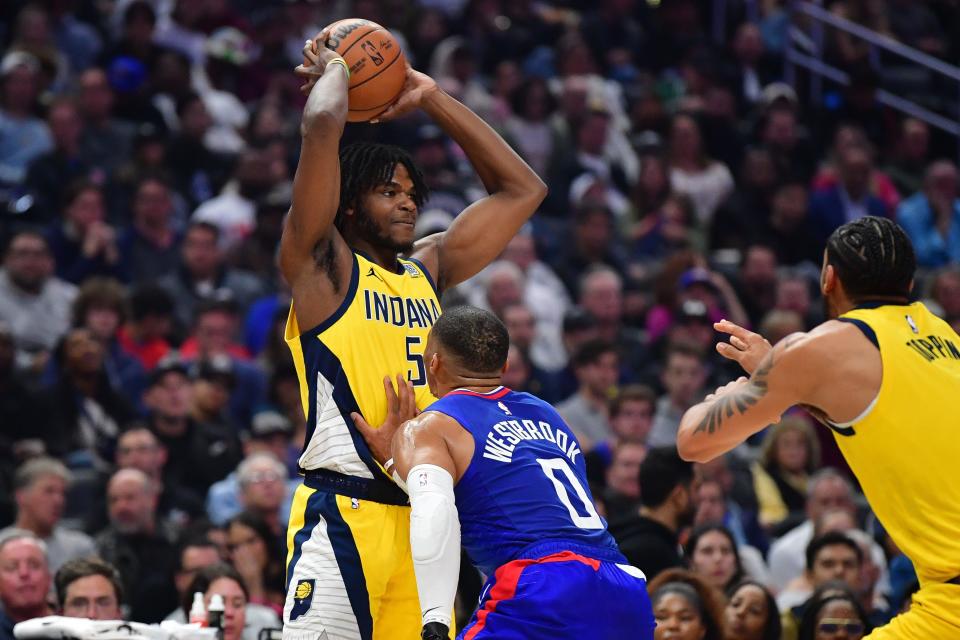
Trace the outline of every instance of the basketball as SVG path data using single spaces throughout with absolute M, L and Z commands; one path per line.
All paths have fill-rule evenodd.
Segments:
M 406 76 L 406 60 L 399 43 L 387 29 L 376 23 L 364 19 L 350 18 L 338 21 L 330 25 L 331 30 L 326 43 L 327 47 L 336 51 L 343 57 L 350 69 L 348 100 L 348 122 L 365 122 L 382 113 L 396 98 L 402 90 Z

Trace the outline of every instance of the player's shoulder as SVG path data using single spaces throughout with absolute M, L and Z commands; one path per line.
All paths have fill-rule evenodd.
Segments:
M 850 357 L 872 347 L 862 328 L 853 323 L 839 320 L 828 320 L 808 332 L 799 332 L 788 335 L 774 346 L 775 358 L 784 361 L 792 361 L 802 365 L 806 369 L 815 369 L 819 365 Z

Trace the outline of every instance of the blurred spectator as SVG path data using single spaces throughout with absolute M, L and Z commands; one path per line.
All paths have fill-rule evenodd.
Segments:
M 786 612 L 802 606 L 817 588 L 829 581 L 836 580 L 844 583 L 852 590 L 858 590 L 860 582 L 860 570 L 865 561 L 860 547 L 847 534 L 837 531 L 829 531 L 812 539 L 806 550 L 806 569 L 801 579 L 793 581 L 778 595 L 777 602 L 781 611 Z
M 160 284 L 170 292 L 175 301 L 176 317 L 184 328 L 193 325 L 193 314 L 201 301 L 214 298 L 227 292 L 237 301 L 242 314 L 256 298 L 262 294 L 262 283 L 250 273 L 227 267 L 224 262 L 224 255 L 218 244 L 220 236 L 219 228 L 207 222 L 193 222 L 188 227 L 181 247 L 182 255 L 180 268 L 176 272 L 161 279 Z
M 51 586 L 51 576 L 46 557 L 46 551 L 44 543 L 32 533 L 18 530 L 9 530 L 0 537 L 0 603 L 3 607 L 0 611 L 0 640 L 14 640 L 13 628 L 16 623 L 35 618 L 50 615 L 52 611 L 47 599 Z
M 608 402 L 616 388 L 618 371 L 618 353 L 613 344 L 601 339 L 597 339 L 581 344 L 571 358 L 571 365 L 578 381 L 578 390 L 574 395 L 556 406 L 557 410 L 577 437 L 583 450 L 589 450 L 596 443 L 610 439 L 613 435 L 608 416 Z
M 929 297 L 942 309 L 942 316 L 956 331 L 960 330 L 960 268 L 953 266 L 940 270 L 931 280 Z
M 769 574 L 760 548 L 753 546 L 744 531 L 744 525 L 742 521 L 742 511 L 737 504 L 728 498 L 722 482 L 712 478 L 698 481 L 695 493 L 697 507 L 693 522 L 695 526 L 721 523 L 732 537 L 744 574 L 766 584 L 769 580 Z
M 702 257 L 692 252 L 676 253 L 665 262 L 655 286 L 656 304 L 647 315 L 646 326 L 649 341 L 655 341 L 665 335 L 677 319 L 684 303 L 689 300 L 699 301 L 706 307 L 711 321 L 716 322 L 725 318 L 742 326 L 749 324 L 749 319 L 732 286 L 720 273 L 708 270 L 702 266 Z
M 804 331 L 808 326 L 797 312 L 788 310 L 774 309 L 766 314 L 760 324 L 758 330 L 773 345 L 789 335 L 798 332 Z
M 910 194 L 919 191 L 923 188 L 924 179 L 930 154 L 930 129 L 926 122 L 912 117 L 902 119 L 895 155 L 884 168 L 901 194 Z
M 813 195 L 810 204 L 810 218 L 818 239 L 823 243 L 834 229 L 847 222 L 869 215 L 882 217 L 887 215 L 887 208 L 878 198 L 869 192 L 869 188 L 872 166 L 869 151 L 862 146 L 850 146 L 843 151 L 838 159 L 838 182 L 835 186 Z
M 216 297 L 199 305 L 195 315 L 194 332 L 180 347 L 182 357 L 188 359 L 209 360 L 222 356 L 229 359 L 234 383 L 230 395 L 228 414 L 231 420 L 241 427 L 248 425 L 256 408 L 264 402 L 266 393 L 266 379 L 264 373 L 254 364 L 249 361 L 249 355 L 239 341 L 237 306 L 231 297 Z
M 211 151 L 204 143 L 205 135 L 209 130 L 212 122 L 204 102 L 195 93 L 188 93 L 179 97 L 176 103 L 176 113 L 180 125 L 177 133 L 171 137 L 167 145 L 167 158 L 173 177 L 173 182 L 178 192 L 184 194 L 190 206 L 195 207 L 212 198 L 221 190 L 229 177 L 229 169 L 232 163 L 229 156 Z
M 34 390 L 28 387 L 26 382 L 16 369 L 15 364 L 16 347 L 13 332 L 7 323 L 0 321 L 0 422 L 3 426 L 3 433 L 0 437 L 0 442 L 9 439 L 6 444 L 12 448 L 14 442 L 24 438 L 37 438 L 39 432 L 45 431 L 47 427 L 49 408 L 45 406 L 44 398 Z M 12 474 L 12 466 L 16 463 L 11 456 L 4 461 L 11 466 L 5 470 Z M 0 477 L 0 481 L 8 474 L 4 473 Z M 7 467 L 0 462 L 0 468 Z
M 249 602 L 269 606 L 280 615 L 286 598 L 286 591 L 284 582 L 285 568 L 281 555 L 280 537 L 269 522 L 259 514 L 248 509 L 232 518 L 226 525 L 228 545 L 231 562 L 243 579 L 248 592 Z M 275 518 L 275 512 L 270 517 Z
M 97 547 L 101 557 L 118 569 L 130 607 L 130 620 L 149 623 L 159 622 L 175 606 L 176 596 L 172 580 L 172 568 L 174 564 L 174 549 L 164 523 L 159 521 L 157 511 L 157 492 L 148 476 L 137 469 L 122 469 L 113 475 L 107 487 L 107 495 L 110 526 L 96 536 Z
M 102 346 L 104 351 L 104 367 L 111 387 L 133 400 L 138 405 L 146 384 L 146 374 L 140 361 L 123 349 L 118 338 L 120 329 L 125 320 L 127 307 L 124 290 L 115 280 L 92 278 L 85 281 L 73 305 L 73 327 L 87 329 Z
M 179 484 L 167 471 L 168 452 L 154 433 L 144 426 L 135 426 L 121 434 L 118 439 L 116 457 L 116 469 L 132 468 L 141 471 L 149 477 L 157 493 L 157 513 L 159 518 L 179 528 L 183 527 L 193 519 L 203 516 L 205 512 L 202 498 Z
M 716 589 L 725 593 L 743 577 L 744 573 L 736 543 L 731 532 L 721 524 L 708 522 L 694 527 L 685 545 L 685 556 L 690 570 Z
M 46 456 L 28 460 L 18 468 L 14 480 L 14 492 L 17 508 L 16 519 L 12 526 L 0 532 L 0 536 L 13 530 L 28 531 L 44 541 L 48 568 L 54 573 L 67 561 L 93 554 L 95 549 L 92 539 L 83 533 L 64 527 L 61 523 L 67 489 L 71 479 L 70 473 L 60 461 Z
M 191 535 L 186 531 L 177 545 L 174 581 L 178 596 L 178 602 L 193 595 L 188 592 L 188 587 L 200 570 L 219 563 L 223 561 L 217 545 L 204 535 L 195 534 Z M 178 607 L 167 619 L 178 619 L 174 616 L 179 612 L 182 617 L 179 621 L 186 622 L 186 617 Z
M 683 413 L 700 399 L 707 376 L 703 354 L 698 348 L 682 344 L 676 344 L 669 347 L 663 362 L 662 383 L 667 393 L 658 400 L 648 443 L 652 446 L 668 446 L 676 443 L 676 436 Z
M 180 602 L 182 611 L 188 611 L 193 600 L 193 594 L 197 592 L 203 593 L 205 608 L 209 608 L 211 597 L 214 593 L 221 595 L 225 603 L 224 620 L 224 640 L 254 640 L 258 638 L 262 629 L 278 629 L 282 627 L 276 613 L 265 607 L 249 603 L 249 595 L 242 578 L 232 566 L 221 563 L 201 569 L 190 584 Z
M 673 638 L 680 638 L 684 640 L 722 640 L 723 610 L 724 603 L 723 594 L 694 573 L 680 569 L 669 569 L 650 581 L 648 588 L 657 625 L 654 631 L 654 640 L 667 640 Z
M 22 51 L 9 51 L 0 60 L 0 195 L 9 188 L 20 184 L 26 176 L 29 163 L 53 149 L 53 142 L 49 128 L 42 120 L 36 117 L 36 101 L 41 90 L 40 63 L 32 54 Z
M 131 225 L 120 235 L 119 245 L 124 272 L 131 282 L 145 282 L 154 281 L 166 274 L 174 271 L 178 262 L 178 249 L 181 239 L 173 218 L 174 212 L 169 188 L 162 179 L 154 177 L 144 177 L 137 186 L 133 197 Z
M 14 235 L 7 245 L 3 268 L 0 272 L 0 319 L 11 327 L 17 349 L 16 363 L 18 367 L 37 373 L 43 369 L 52 350 L 69 327 L 70 308 L 77 293 L 75 286 L 58 279 L 54 275 L 56 266 L 51 256 L 49 246 L 43 236 L 35 232 L 23 231 Z
M 220 240 L 221 246 L 226 250 L 234 248 L 253 231 L 255 224 L 256 202 L 278 183 L 287 179 L 287 170 L 284 164 L 272 160 L 265 149 L 250 148 L 243 152 L 239 158 L 231 180 L 218 195 L 202 203 L 193 213 L 192 220 L 210 223 L 220 228 L 221 233 Z
M 641 507 L 638 511 L 610 524 L 610 530 L 630 564 L 641 568 L 649 580 L 653 581 L 660 572 L 683 564 L 679 552 L 679 531 L 692 523 L 695 510 L 692 487 L 693 479 L 693 468 L 691 464 L 680 459 L 674 446 L 650 449 L 640 466 Z
M 771 593 L 762 582 L 746 579 L 733 586 L 729 592 L 729 600 L 724 611 L 724 640 L 781 640 L 781 625 L 775 601 Z
M 807 519 L 803 523 L 784 534 L 772 544 L 768 558 L 771 574 L 771 585 L 779 591 L 786 587 L 789 582 L 803 573 L 803 551 L 812 539 L 814 534 L 814 524 L 825 511 L 836 509 L 845 510 L 854 515 L 853 490 L 849 481 L 832 468 L 823 468 L 816 473 L 807 481 L 807 496 L 805 510 Z
M 80 139 L 83 132 L 83 124 L 79 116 L 76 105 L 71 99 L 61 98 L 51 104 L 47 112 L 47 122 L 52 135 L 54 148 L 31 162 L 25 180 L 24 188 L 32 196 L 34 203 L 29 217 L 34 221 L 46 223 L 55 220 L 65 197 L 67 188 L 76 181 L 98 179 L 101 183 L 106 176 L 92 172 L 80 152 Z
M 798 268 L 794 269 L 782 269 L 778 272 L 776 286 L 776 299 L 774 310 L 793 312 L 801 319 L 801 326 L 808 329 L 815 327 L 823 321 L 823 310 L 815 308 L 813 302 L 812 287 L 813 283 L 810 272 Z
M 638 331 L 624 324 L 623 281 L 618 272 L 608 266 L 596 265 L 586 270 L 580 278 L 578 304 L 595 319 L 597 332 L 601 339 L 607 340 L 616 347 L 621 370 L 620 379 L 630 379 L 646 360 L 646 350 Z
M 133 290 L 130 296 L 130 317 L 127 323 L 119 329 L 118 339 L 124 351 L 138 359 L 146 371 L 152 370 L 171 350 L 168 340 L 171 334 L 173 325 L 173 301 L 169 294 L 160 286 L 148 283 Z
M 244 443 L 245 457 L 234 473 L 213 485 L 207 495 L 207 513 L 213 524 L 222 525 L 244 510 L 254 513 L 266 521 L 274 535 L 280 535 L 289 516 L 290 505 L 297 483 L 287 474 L 287 467 L 277 455 L 278 446 L 269 444 L 280 424 L 277 418 L 282 418 L 279 414 L 261 413 L 254 418 L 255 424 L 259 429 L 259 433 L 250 436 Z
M 863 130 L 855 124 L 841 124 L 834 133 L 833 142 L 827 161 L 814 178 L 812 188 L 814 192 L 825 191 L 835 186 L 840 179 L 839 172 L 840 159 L 849 150 L 853 148 L 862 148 L 869 154 L 872 166 L 869 177 L 869 192 L 882 202 L 887 212 L 893 212 L 899 203 L 901 197 L 889 176 L 882 171 L 873 166 L 875 153 Z
M 765 553 L 768 546 L 765 532 L 761 529 L 757 520 L 757 498 L 754 479 L 749 468 L 736 452 L 729 452 L 708 462 L 696 465 L 696 471 L 700 482 L 704 484 L 707 491 L 698 491 L 698 497 L 712 498 L 709 503 L 717 506 L 712 509 L 702 508 L 700 516 L 705 518 L 701 522 L 721 522 L 730 530 L 739 547 L 746 549 L 747 544 Z M 754 571 L 755 565 L 744 562 L 744 566 L 755 577 L 763 577 L 759 572 Z M 710 486 L 710 482 L 715 482 L 720 491 L 720 496 L 716 495 L 716 489 Z M 718 496 L 722 501 L 722 512 L 719 505 L 712 501 Z M 751 556 L 746 560 L 753 560 L 756 554 L 745 552 Z
M 513 263 L 523 272 L 524 280 L 523 300 L 537 319 L 537 338 L 531 347 L 530 357 L 535 365 L 552 372 L 564 365 L 566 358 L 562 350 L 560 333 L 563 319 L 571 306 L 570 297 L 558 275 L 544 262 L 539 259 L 534 233 L 527 227 L 522 229 L 508 244 L 503 254 L 503 259 Z
M 694 117 L 688 114 L 680 114 L 674 117 L 671 127 L 670 142 L 670 179 L 673 191 L 684 194 L 691 198 L 698 223 L 705 227 L 709 225 L 717 208 L 733 192 L 734 184 L 730 170 L 723 164 L 706 157 L 699 124 Z
M 814 472 L 820 468 L 820 453 L 819 444 L 813 429 L 804 418 L 787 416 L 772 427 L 764 437 L 760 459 L 763 471 L 775 482 L 782 503 L 790 517 L 798 523 L 806 506 L 809 484 Z
M 195 422 L 190 416 L 193 399 L 193 392 L 185 364 L 172 357 L 159 363 L 151 375 L 150 384 L 144 398 L 144 403 L 148 410 L 150 427 L 168 452 L 168 472 L 175 481 L 199 495 L 205 495 L 210 485 L 228 475 L 240 460 L 239 444 L 234 433 L 210 423 L 201 425 Z
M 782 264 L 793 265 L 804 262 L 819 264 L 822 258 L 823 245 L 817 236 L 809 215 L 809 199 L 807 189 L 803 184 L 795 182 L 787 182 L 778 187 L 773 196 L 769 219 L 764 222 L 757 231 L 757 238 L 764 244 L 772 248 Z
M 623 441 L 616 444 L 610 453 L 610 460 L 603 477 L 605 488 L 601 496 L 610 519 L 627 518 L 638 509 L 640 497 L 640 488 L 639 475 L 640 467 L 647 453 L 647 446 L 637 442 Z
M 744 250 L 750 239 L 763 231 L 772 212 L 772 202 L 777 184 L 778 177 L 772 154 L 769 150 L 761 147 L 753 147 L 746 151 L 739 169 L 738 187 L 719 207 L 710 227 L 709 245 L 712 249 L 729 248 Z
M 270 290 L 264 293 L 272 294 L 276 298 L 288 296 L 287 285 L 280 276 L 277 265 L 278 251 L 285 216 L 289 209 L 292 193 L 291 183 L 282 183 L 272 189 L 258 201 L 255 227 L 252 233 L 227 258 L 228 263 L 233 267 L 256 275 Z M 281 306 L 287 307 L 290 299 L 286 298 Z M 424 218 L 422 213 L 418 217 L 418 223 Z
M 239 432 L 239 428 L 233 422 L 227 414 L 227 406 L 236 381 L 231 360 L 228 356 L 220 354 L 193 362 L 190 370 L 193 400 L 190 416 L 201 426 L 210 425 L 221 431 Z
M 897 218 L 912 242 L 919 267 L 936 268 L 951 263 L 960 263 L 960 194 L 958 190 L 958 172 L 955 164 L 945 159 L 930 164 L 925 174 L 923 190 L 904 200 L 897 211 Z
M 100 620 L 122 620 L 121 605 L 123 601 L 123 589 L 119 573 L 113 566 L 96 558 L 81 558 L 67 563 L 56 572 L 54 583 L 60 616 Z
M 130 125 L 114 118 L 113 112 L 115 96 L 105 71 L 99 68 L 91 68 L 81 74 L 78 81 L 79 91 L 77 104 L 84 123 L 84 128 L 80 143 L 81 155 L 91 167 L 108 174 L 118 167 L 121 160 L 129 155 L 134 132 Z
M 742 105 L 751 105 L 756 103 L 761 99 L 762 89 L 775 79 L 775 71 L 772 67 L 771 60 L 767 57 L 760 28 L 749 22 L 745 22 L 738 27 L 731 46 L 737 68 L 737 79 L 738 99 Z
M 571 295 L 579 294 L 577 286 L 582 276 L 593 265 L 606 265 L 621 274 L 624 270 L 624 261 L 616 240 L 613 213 L 605 204 L 595 201 L 588 201 L 581 204 L 574 212 L 569 234 L 571 240 L 561 248 L 552 265 L 555 272 L 563 281 Z
M 57 455 L 66 456 L 69 464 L 77 468 L 106 465 L 113 458 L 116 439 L 120 432 L 136 415 L 136 409 L 120 392 L 111 386 L 105 366 L 105 348 L 89 329 L 77 328 L 68 332 L 53 354 L 60 374 L 50 391 L 54 404 L 51 427 L 46 439 L 48 450 Z
M 825 597 L 813 599 L 807 608 L 800 623 L 798 635 L 799 640 L 827 640 L 838 637 L 845 637 L 849 640 L 861 640 L 871 629 L 867 616 L 857 601 L 848 595 L 835 594 Z
M 504 133 L 520 154 L 541 178 L 547 177 L 549 167 L 555 151 L 560 144 L 558 132 L 550 125 L 550 118 L 556 108 L 556 102 L 545 80 L 535 78 L 521 84 L 509 95 L 512 114 L 505 123 Z
M 103 191 L 97 186 L 88 182 L 79 182 L 70 186 L 64 195 L 62 220 L 54 222 L 48 227 L 46 235 L 57 269 L 57 276 L 78 286 L 87 278 L 95 276 L 120 277 L 119 264 L 120 258 L 114 229 L 104 220 L 106 215 Z
M 801 132 L 795 103 L 796 95 L 789 87 L 782 86 L 791 93 L 794 103 L 785 104 L 781 101 L 774 101 L 763 115 L 760 124 L 760 137 L 762 145 L 772 154 L 775 167 L 779 178 L 805 182 L 812 176 L 814 164 L 813 154 Z
M 159 58 L 165 49 L 153 42 L 153 35 L 157 20 L 157 15 L 153 5 L 145 0 L 135 0 L 124 5 L 122 12 L 122 24 L 119 36 L 110 48 L 102 53 L 99 59 L 100 65 L 107 66 L 113 61 L 119 58 L 131 58 L 139 61 L 151 76 L 155 73 Z
M 775 306 L 776 298 L 777 276 L 777 257 L 772 248 L 763 245 L 755 244 L 746 248 L 737 278 L 739 298 L 746 311 L 751 324 L 755 326 L 760 322 L 765 311 Z

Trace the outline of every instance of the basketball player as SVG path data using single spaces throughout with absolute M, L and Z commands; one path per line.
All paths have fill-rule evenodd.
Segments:
M 354 145 L 337 154 L 348 108 L 346 66 L 336 53 L 309 41 L 303 51 L 309 65 L 299 67 L 309 93 L 302 118 L 302 149 L 280 248 L 281 271 L 292 287 L 293 299 L 285 336 L 295 360 L 309 430 L 299 464 L 306 478 L 294 495 L 288 532 L 288 594 L 284 610 L 284 639 L 360 640 L 416 637 L 420 630 L 420 613 L 409 543 L 408 496 L 391 480 L 393 469 L 379 466 L 351 421 L 353 412 L 378 425 L 386 414 L 383 372 L 404 372 L 400 384 L 410 387 L 421 409 L 434 400 L 427 386 L 423 356 L 428 330 L 440 313 L 439 292 L 474 275 L 497 256 L 545 198 L 545 185 L 496 133 L 467 108 L 440 90 L 430 77 L 409 69 L 405 90 L 382 119 L 390 119 L 418 108 L 440 126 L 466 153 L 490 194 L 465 209 L 446 231 L 413 243 L 418 208 L 428 196 L 420 171 L 402 149 L 374 144 Z M 320 33 L 317 42 L 326 42 L 327 32 Z
M 493 313 L 462 305 L 444 312 L 430 330 L 425 353 L 429 388 L 440 399 L 398 429 L 398 417 L 412 409 L 411 390 L 400 387 L 398 397 L 390 394 L 391 414 L 378 431 L 359 419 L 358 426 L 379 459 L 393 455 L 399 477 L 404 478 L 411 502 L 411 542 L 424 626 L 422 639 L 439 640 L 447 636 L 457 584 L 461 542 L 480 571 L 489 576 L 477 611 L 459 637 L 464 639 L 591 640 L 653 639 L 654 620 L 642 572 L 628 564 L 592 503 L 582 451 L 572 431 L 549 404 L 530 394 L 511 391 L 501 385 L 509 347 L 508 331 Z
M 960 337 L 920 302 L 909 303 L 916 264 L 913 249 L 902 228 L 885 218 L 865 217 L 841 226 L 828 239 L 821 276 L 821 287 L 830 320 L 809 332 L 790 335 L 773 347 L 758 335 L 723 320 L 715 328 L 731 335 L 730 344 L 718 344 L 719 353 L 740 363 L 752 377 L 731 382 L 685 413 L 678 436 L 679 453 L 688 460 L 707 461 L 729 450 L 779 418 L 792 405 L 807 405 L 833 432 L 841 450 L 860 483 L 871 507 L 895 542 L 913 562 L 921 585 L 910 611 L 868 636 L 875 640 L 945 638 L 960 638 L 960 440 L 955 411 L 960 393 Z

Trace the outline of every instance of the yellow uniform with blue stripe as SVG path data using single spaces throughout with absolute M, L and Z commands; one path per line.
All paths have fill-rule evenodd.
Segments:
M 921 639 L 960 638 L 960 428 L 955 409 L 960 401 L 960 339 L 949 325 L 929 311 L 921 302 L 908 305 L 877 304 L 861 307 L 841 316 L 840 320 L 855 323 L 879 349 L 882 362 L 882 383 L 877 397 L 861 417 L 851 423 L 832 426 L 841 451 L 860 482 L 871 507 L 896 544 L 913 561 L 921 586 L 910 611 L 868 636 L 872 639 Z
M 441 312 L 434 284 L 422 264 L 413 260 L 398 260 L 398 271 L 386 270 L 356 252 L 345 301 L 327 321 L 306 330 L 298 325 L 295 306 L 291 306 L 285 338 L 294 357 L 308 429 L 299 464 L 306 477 L 294 496 L 287 536 L 288 549 L 287 566 L 288 594 L 284 612 L 284 639 L 367 640 L 371 638 L 419 638 L 421 618 L 409 543 L 409 511 L 406 494 L 384 473 L 353 424 L 350 414 L 359 411 L 370 425 L 382 424 L 387 411 L 383 376 L 404 373 L 414 385 L 419 409 L 436 401 L 427 388 L 423 352 L 429 330 Z

